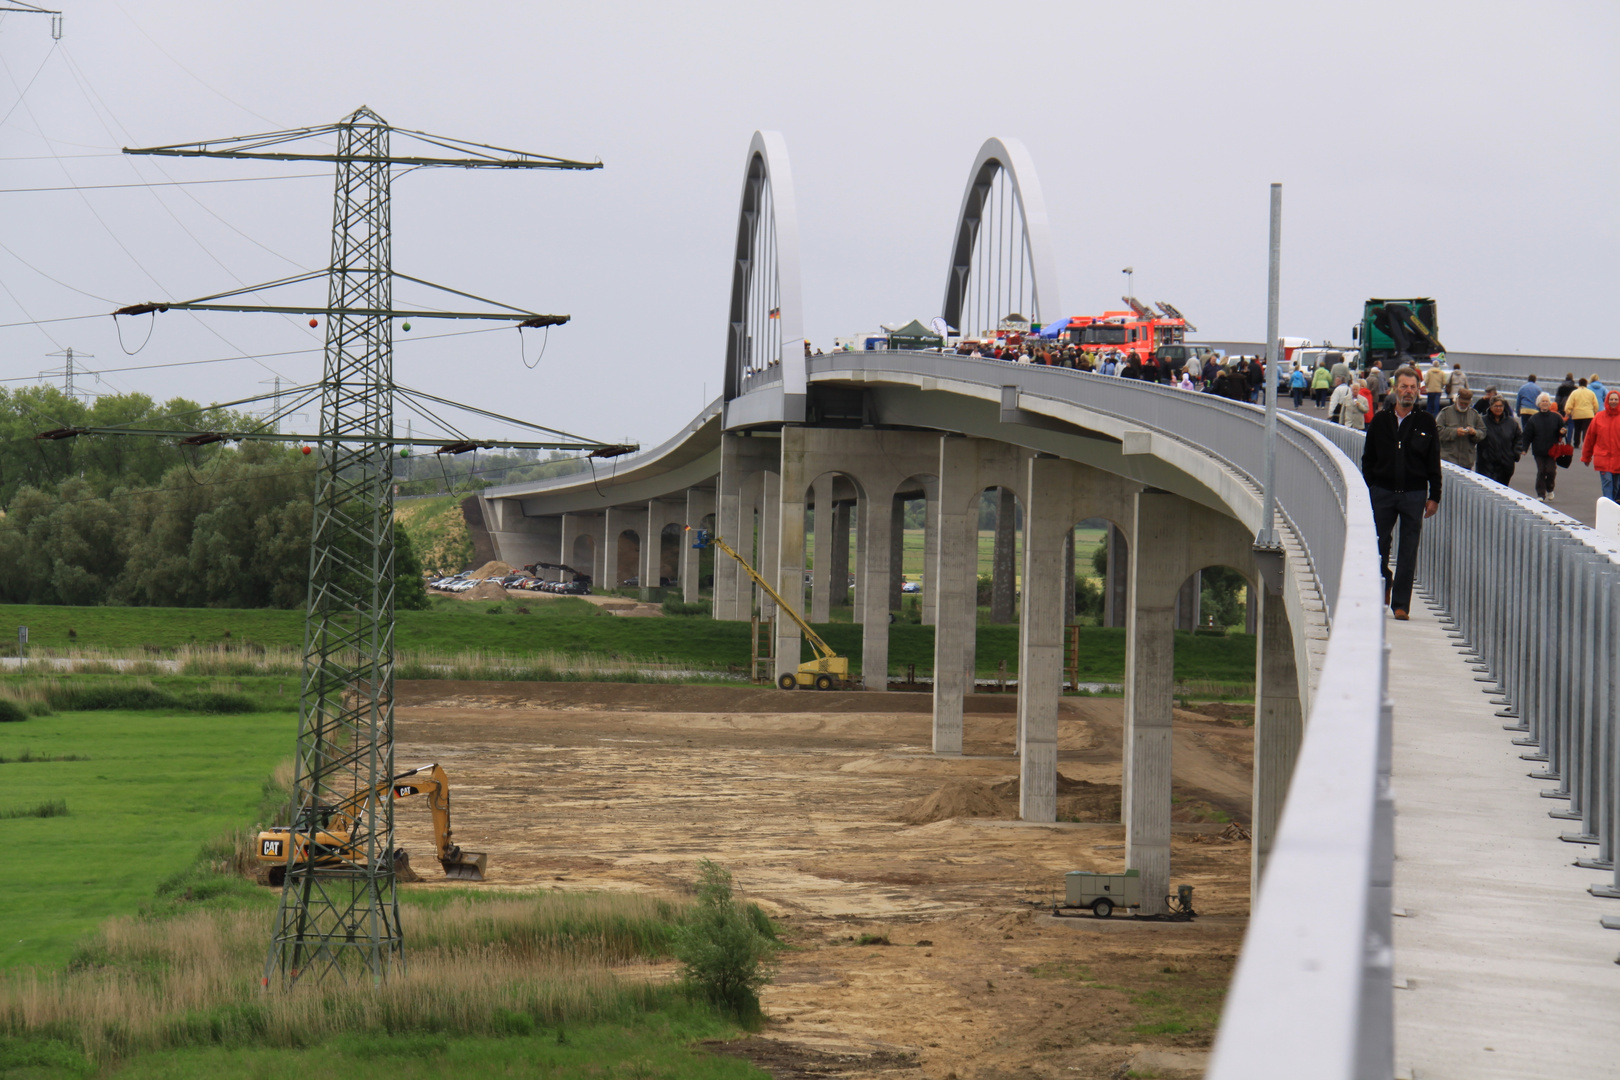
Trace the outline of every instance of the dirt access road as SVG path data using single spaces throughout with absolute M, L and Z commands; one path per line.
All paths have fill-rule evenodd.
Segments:
M 1060 718 L 1060 817 L 1057 824 L 1024 824 L 1015 818 L 1014 696 L 970 697 L 962 757 L 937 758 L 930 753 L 930 698 L 921 694 L 793 693 L 760 689 L 609 684 L 401 682 L 397 688 L 399 766 L 439 761 L 454 784 L 456 841 L 489 854 L 488 889 L 684 889 L 693 878 L 695 861 L 706 856 L 732 869 L 741 890 L 771 913 L 792 946 L 762 1000 L 770 1021 L 759 1037 L 723 1049 L 748 1056 L 780 1077 L 893 1075 L 941 1080 L 1028 1075 L 1074 1080 L 1139 1075 L 1198 1077 L 1246 920 L 1249 844 L 1223 838 L 1225 817 L 1247 822 L 1252 730 L 1220 715 L 1232 707 L 1176 714 L 1173 882 L 1193 884 L 1200 918 L 1190 923 L 1050 916 L 1047 908 L 1067 869 L 1120 871 L 1125 850 L 1118 815 L 1122 705 L 1118 699 L 1065 699 Z M 431 868 L 428 822 L 407 809 L 398 816 L 401 842 Z

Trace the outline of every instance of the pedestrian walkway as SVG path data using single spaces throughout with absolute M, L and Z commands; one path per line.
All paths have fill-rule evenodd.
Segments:
M 1600 928 L 1600 916 L 1620 914 L 1620 900 L 1596 900 L 1586 886 L 1611 879 L 1606 873 L 1575 868 L 1571 862 L 1596 850 L 1557 839 L 1573 823 L 1550 819 L 1546 812 L 1567 804 L 1540 796 L 1555 785 L 1526 776 L 1543 766 L 1521 760 L 1481 684 L 1431 608 L 1420 602 L 1407 623 L 1388 621 L 1391 695 L 1394 701 L 1393 780 L 1397 818 L 1394 906 L 1407 915 L 1395 919 L 1396 1076 L 1422 1080 L 1620 1078 L 1620 965 L 1620 933 Z

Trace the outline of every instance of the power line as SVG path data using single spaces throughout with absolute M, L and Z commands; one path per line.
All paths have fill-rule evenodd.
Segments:
M 139 188 L 173 187 L 298 179 L 303 178 L 318 178 L 329 179 L 323 174 L 295 174 L 287 176 L 265 176 L 186 181 L 154 181 L 135 183 L 95 184 L 82 184 L 0 189 L 0 194 L 17 193 L 79 191 Z

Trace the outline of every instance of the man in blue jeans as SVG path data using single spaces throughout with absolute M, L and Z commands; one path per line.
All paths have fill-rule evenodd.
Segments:
M 1420 376 L 1414 368 L 1403 366 L 1394 373 L 1394 406 L 1379 410 L 1367 425 L 1362 462 L 1363 475 L 1369 489 L 1379 544 L 1381 568 L 1386 585 L 1385 600 L 1399 622 L 1409 618 L 1418 546 L 1423 520 L 1436 514 L 1441 494 L 1442 472 L 1437 422 L 1427 411 L 1416 408 L 1420 390 Z M 1388 563 L 1396 521 L 1401 527 L 1393 576 Z

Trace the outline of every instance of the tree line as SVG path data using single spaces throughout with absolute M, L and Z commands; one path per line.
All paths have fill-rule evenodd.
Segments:
M 251 443 L 184 447 L 169 439 L 86 435 L 60 440 L 38 440 L 37 433 L 58 428 L 129 424 L 152 429 L 244 430 L 259 421 L 177 398 L 159 405 L 144 394 L 102 395 L 89 405 L 48 386 L 0 392 L 0 603 L 298 608 L 306 602 L 317 456 L 283 444 Z M 396 605 L 425 608 L 427 600 L 408 535 L 396 527 Z

